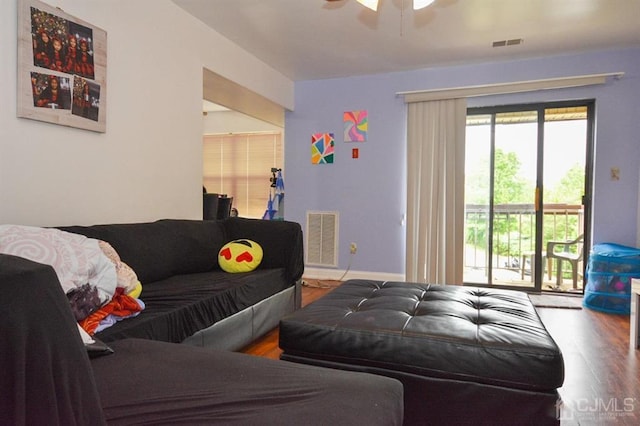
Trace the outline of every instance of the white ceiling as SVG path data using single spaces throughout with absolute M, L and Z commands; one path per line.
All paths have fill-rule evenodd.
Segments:
M 411 0 L 381 0 L 377 14 L 353 0 L 327 2 L 323 0 L 172 0 L 178 5 L 230 40 L 294 81 L 394 72 L 432 67 L 554 55 L 615 47 L 640 46 L 640 0 L 435 0 L 434 4 L 420 11 L 412 11 Z M 493 48 L 493 41 L 523 39 L 521 45 Z

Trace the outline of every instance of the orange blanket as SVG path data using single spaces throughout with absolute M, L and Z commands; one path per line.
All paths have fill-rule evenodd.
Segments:
M 125 294 L 124 293 L 124 288 L 118 287 L 112 300 L 90 315 L 83 320 L 79 322 L 80 326 L 91 335 L 93 335 L 100 322 L 106 317 L 111 314 L 118 316 L 125 317 L 130 316 L 142 310 L 141 307 L 135 299 Z

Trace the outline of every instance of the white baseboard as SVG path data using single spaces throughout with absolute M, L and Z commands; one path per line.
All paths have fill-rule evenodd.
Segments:
M 405 281 L 405 274 L 380 273 L 378 272 L 356 271 L 348 271 L 345 276 L 345 270 L 338 270 L 318 268 L 312 268 L 306 267 L 302 278 L 321 280 L 337 280 L 341 279 L 344 281 L 351 279 L 365 279 L 381 281 Z

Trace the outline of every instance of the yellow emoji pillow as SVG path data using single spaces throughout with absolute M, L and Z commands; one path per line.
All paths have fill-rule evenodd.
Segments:
M 240 239 L 231 241 L 223 246 L 218 253 L 218 259 L 220 267 L 226 272 L 233 273 L 250 272 L 257 268 L 261 262 L 263 257 L 263 251 L 260 245 L 253 241 L 245 239 Z

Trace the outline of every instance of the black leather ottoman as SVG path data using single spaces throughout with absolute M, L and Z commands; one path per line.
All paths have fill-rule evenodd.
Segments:
M 280 324 L 280 346 L 283 351 L 281 359 L 335 368 L 375 373 L 400 379 L 405 386 L 405 424 L 559 424 L 557 412 L 560 401 L 557 391 L 564 381 L 564 366 L 561 352 L 543 325 L 526 293 L 506 290 L 396 282 L 350 280 L 320 299 L 283 319 Z

